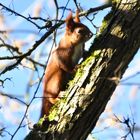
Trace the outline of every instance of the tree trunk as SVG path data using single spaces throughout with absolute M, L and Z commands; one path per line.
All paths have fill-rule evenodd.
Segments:
M 57 121 L 54 125 L 50 125 L 46 132 L 41 132 L 35 129 L 29 134 L 32 139 L 34 134 L 39 137 L 37 139 L 57 140 L 85 140 L 90 132 L 93 130 L 101 114 L 104 110 L 123 74 L 139 48 L 140 42 L 140 4 L 139 0 L 123 0 L 120 2 L 117 1 L 112 10 L 105 18 L 103 23 L 107 27 L 102 27 L 102 31 L 95 40 L 90 50 L 91 53 L 81 65 L 76 74 L 73 80 L 71 81 L 67 91 L 66 90 L 66 95 L 52 110 L 51 116 L 50 118 Z

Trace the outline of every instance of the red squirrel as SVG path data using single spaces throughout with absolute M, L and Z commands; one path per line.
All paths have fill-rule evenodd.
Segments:
M 91 31 L 90 31 L 88 27 L 81 23 L 80 24 L 79 13 L 77 10 L 75 18 L 73 21 L 72 12 L 69 14 L 65 21 L 66 23 L 66 30 L 64 35 L 60 41 L 58 46 L 52 51 L 48 64 L 46 68 L 43 84 L 43 99 L 42 104 L 41 117 L 45 116 L 44 115 L 48 116 L 49 114 L 50 109 L 58 100 L 60 91 L 62 91 L 63 84 L 64 84 L 68 73 L 69 74 L 70 74 L 74 72 L 78 63 L 78 61 L 82 58 L 84 51 L 85 42 L 89 40 L 92 36 L 93 35 Z

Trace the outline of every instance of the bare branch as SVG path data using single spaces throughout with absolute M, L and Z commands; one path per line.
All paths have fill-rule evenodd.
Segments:
M 27 115 L 27 114 L 29 107 L 32 103 L 35 98 L 39 88 L 44 75 L 44 73 L 43 73 L 41 78 L 34 93 L 34 95 L 31 100 L 27 106 L 23 116 L 18 127 L 15 131 L 11 137 L 11 140 L 13 140 L 13 139 L 18 131 L 22 126 L 22 124 Z
M 77 2 L 77 0 L 73 0 L 77 8 L 78 10 L 79 8 Z
M 128 130 L 128 131 L 123 137 L 122 135 L 122 139 L 126 140 L 126 139 L 129 135 L 133 138 L 131 139 L 134 140 L 134 130 L 136 122 L 135 124 L 134 119 L 132 121 L 128 116 L 127 118 L 123 117 L 123 120 L 119 119 L 116 115 L 114 115 L 116 119 L 116 122 L 118 122 L 122 124 L 125 124 Z
M 38 29 L 42 29 L 42 27 L 38 25 L 34 22 L 28 18 L 22 15 L 11 9 L 7 7 L 1 3 L 0 2 L 0 6 L 7 11 L 13 13 L 11 14 L 15 14 L 17 16 L 21 17 L 26 20 L 35 25 Z
M 24 105 L 28 106 L 27 105 L 24 101 L 23 101 L 16 97 L 15 96 L 4 93 L 3 94 L 0 90 L 0 95 L 3 96 L 8 97 L 8 98 L 16 100 Z
M 8 80 L 11 81 L 11 78 L 6 78 L 3 80 L 0 79 L 0 84 L 1 82 L 0 86 L 4 87 L 4 82 Z

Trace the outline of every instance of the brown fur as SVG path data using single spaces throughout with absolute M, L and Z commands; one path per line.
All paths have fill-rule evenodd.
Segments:
M 84 43 L 91 38 L 92 34 L 90 30 L 84 24 L 80 23 L 80 20 L 77 11 L 75 19 L 73 21 L 72 14 L 71 12 L 66 19 L 66 30 L 65 34 L 60 41 L 60 42 L 57 48 L 54 49 L 51 54 L 48 65 L 47 65 L 43 83 L 43 100 L 42 104 L 41 117 L 43 117 L 43 115 L 49 115 L 50 108 L 54 105 L 59 98 L 59 92 L 61 91 L 64 84 L 66 80 L 67 75 L 74 72 L 75 68 L 75 67 L 78 63 L 79 59 L 82 58 L 83 53 L 84 49 Z

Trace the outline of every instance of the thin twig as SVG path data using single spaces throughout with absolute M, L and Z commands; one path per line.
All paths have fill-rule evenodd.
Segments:
M 38 25 L 34 22 L 28 18 L 24 16 L 13 10 L 7 7 L 1 3 L 0 2 L 0 6 L 4 8 L 2 9 L 6 9 L 4 10 L 11 12 L 12 14 L 16 14 L 15 15 L 27 20 L 28 21 L 33 24 L 39 29 L 42 29 L 42 27 Z

